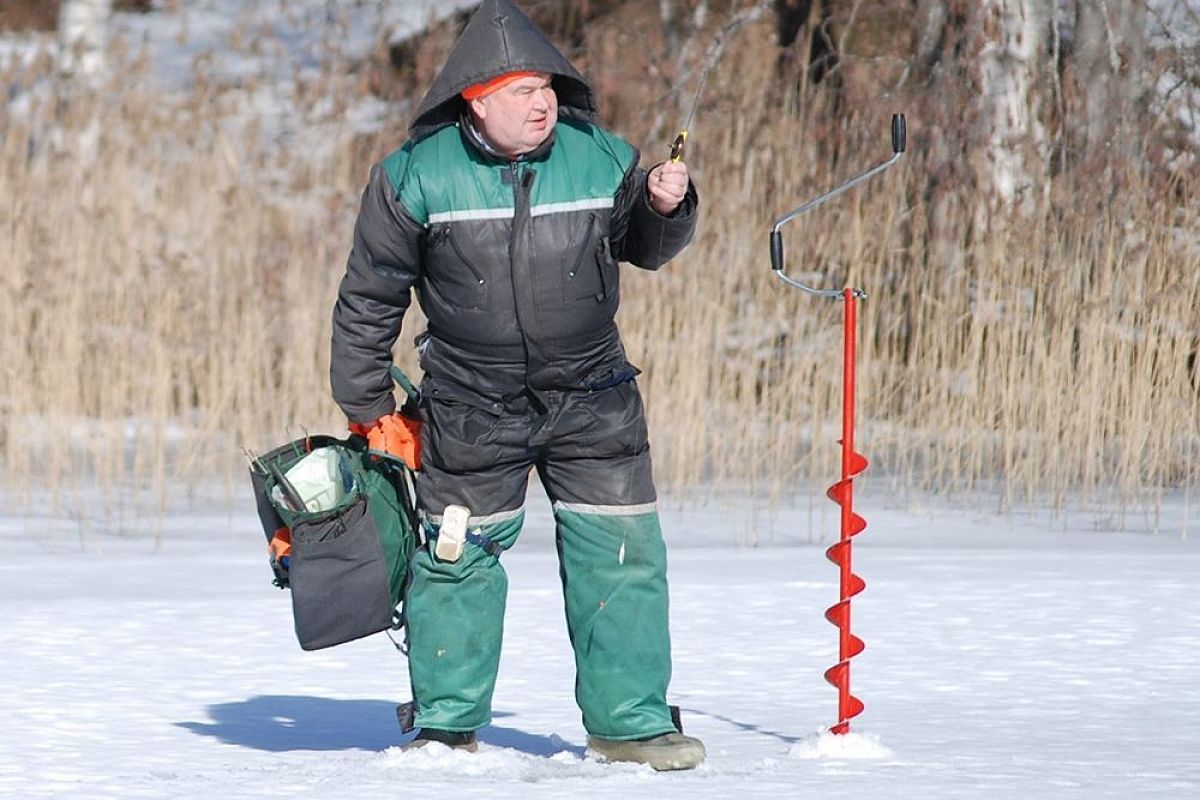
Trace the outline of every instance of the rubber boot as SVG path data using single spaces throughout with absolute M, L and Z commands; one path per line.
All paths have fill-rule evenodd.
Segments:
M 451 749 L 473 753 L 478 751 L 478 744 L 474 731 L 462 732 L 445 731 L 434 729 L 421 729 L 414 739 L 401 748 L 405 751 L 423 748 L 432 743 L 441 744 Z
M 705 747 L 699 739 L 675 731 L 643 740 L 611 740 L 593 736 L 588 737 L 589 752 L 595 757 L 608 761 L 647 764 L 658 771 L 693 769 L 703 762 L 706 756 Z

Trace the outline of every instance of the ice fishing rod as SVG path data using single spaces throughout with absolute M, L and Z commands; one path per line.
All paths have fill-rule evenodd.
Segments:
M 845 299 L 843 365 L 842 455 L 840 480 L 827 489 L 827 496 L 840 507 L 840 538 L 826 552 L 827 558 L 840 568 L 839 601 L 825 611 L 825 618 L 839 630 L 839 661 L 824 672 L 825 679 L 838 690 L 838 722 L 829 729 L 834 734 L 849 733 L 851 719 L 863 711 L 864 703 L 850 692 L 850 660 L 865 649 L 864 641 L 851 633 L 851 599 L 865 589 L 865 581 L 852 571 L 852 538 L 866 529 L 866 520 L 853 511 L 853 480 L 868 467 L 868 460 L 854 449 L 854 427 L 856 360 L 856 301 L 867 297 L 864 290 L 849 287 L 839 290 L 816 289 L 784 274 L 784 257 L 781 227 L 795 218 L 871 178 L 892 166 L 906 150 L 906 122 L 903 114 L 894 114 L 891 125 L 893 154 L 891 158 L 776 219 L 770 235 L 771 267 L 783 283 L 815 296 Z
M 698 88 L 693 98 L 690 110 L 683 126 L 673 141 L 670 150 L 669 161 L 675 163 L 684 159 L 686 144 L 688 139 L 690 126 L 704 89 L 709 70 L 706 66 L 701 75 Z
M 671 144 L 668 163 L 678 163 L 683 161 L 689 134 L 689 130 L 705 86 L 709 70 L 708 66 L 702 72 L 696 92 L 692 99 L 691 106 L 683 126 Z M 660 228 L 658 248 L 661 251 L 665 235 L 665 228 Z

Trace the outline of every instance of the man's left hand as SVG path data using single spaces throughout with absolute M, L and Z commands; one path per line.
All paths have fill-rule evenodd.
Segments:
M 349 422 L 348 427 L 350 431 L 367 439 L 369 449 L 384 452 L 402 459 L 412 470 L 420 470 L 420 442 L 421 422 L 399 413 L 393 413 L 368 423 Z
M 689 182 L 689 173 L 685 163 L 668 161 L 655 166 L 647 175 L 647 186 L 650 205 L 659 215 L 668 216 L 676 210 L 685 197 Z

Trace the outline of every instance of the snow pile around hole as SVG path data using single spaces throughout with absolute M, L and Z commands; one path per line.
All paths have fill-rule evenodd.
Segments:
M 875 760 L 888 759 L 893 757 L 892 751 L 882 744 L 876 735 L 859 733 L 835 734 L 826 730 L 797 741 L 789 751 L 789 757 L 797 759 L 852 759 Z
M 382 755 L 382 765 L 386 768 L 441 773 L 455 776 L 457 780 L 483 779 L 492 780 L 498 778 L 525 783 L 583 777 L 601 777 L 611 774 L 606 764 L 572 753 L 564 741 L 562 750 L 547 757 L 525 753 L 505 747 L 498 747 L 482 743 L 477 753 L 458 751 L 434 742 L 422 748 L 405 751 L 399 747 L 388 748 Z

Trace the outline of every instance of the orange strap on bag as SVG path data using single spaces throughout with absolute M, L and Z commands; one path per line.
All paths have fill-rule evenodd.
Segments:
M 369 449 L 385 452 L 401 459 L 412 469 L 417 470 L 420 466 L 420 438 L 421 422 L 399 413 L 392 413 L 369 424 L 350 422 L 349 431 L 367 437 Z

